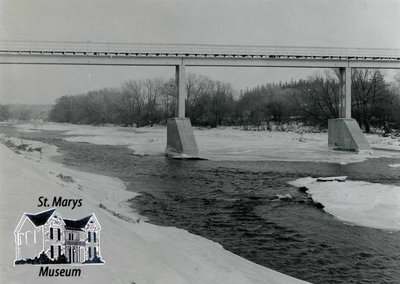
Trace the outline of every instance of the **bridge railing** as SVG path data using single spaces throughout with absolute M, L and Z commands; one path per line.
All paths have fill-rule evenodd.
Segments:
M 61 42 L 39 41 L 6 41 L 0 41 L 0 52 L 65 52 L 88 53 L 116 53 L 139 54 L 174 55 L 222 55 L 233 56 L 237 55 L 244 56 L 299 56 L 358 57 L 387 58 L 400 59 L 400 49 L 351 48 L 331 47 L 279 46 L 232 45 L 187 44 L 158 44 L 148 43 L 144 44 L 138 43 L 119 43 L 97 42 Z

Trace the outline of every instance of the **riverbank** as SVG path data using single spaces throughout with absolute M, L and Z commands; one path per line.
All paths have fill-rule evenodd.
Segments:
M 40 151 L 28 151 L 18 150 L 19 155 L 0 143 L 0 154 L 2 162 L 0 168 L 0 184 L 2 197 L 0 201 L 1 211 L 1 240 L 0 277 L 3 283 L 39 283 L 55 280 L 37 277 L 39 268 L 32 265 L 14 266 L 15 253 L 13 232 L 16 225 L 24 212 L 38 212 L 44 209 L 38 207 L 38 197 L 43 196 L 49 197 L 58 196 L 70 199 L 82 199 L 83 206 L 78 208 L 58 208 L 61 214 L 70 218 L 78 218 L 94 212 L 102 227 L 101 235 L 102 241 L 102 256 L 106 263 L 102 266 L 83 266 L 80 279 L 75 282 L 90 283 L 255 283 L 305 283 L 298 280 L 250 262 L 225 250 L 219 244 L 191 234 L 186 231 L 170 227 L 160 227 L 143 222 L 140 216 L 126 206 L 125 200 L 133 198 L 136 194 L 125 190 L 125 185 L 118 179 L 75 171 L 49 161 L 49 157 L 58 153 L 56 147 L 37 142 L 27 141 L 20 142 L 28 144 L 33 148 L 40 148 Z M 59 281 L 70 281 L 59 277 Z M 18 141 L 11 141 L 15 145 Z

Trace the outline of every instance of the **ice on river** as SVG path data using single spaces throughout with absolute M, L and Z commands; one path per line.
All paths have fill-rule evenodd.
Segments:
M 245 131 L 229 127 L 215 129 L 193 128 L 199 149 L 199 156 L 215 160 L 245 160 L 249 161 L 262 160 L 307 161 L 321 161 L 345 164 L 352 162 L 360 162 L 367 158 L 380 157 L 400 157 L 400 142 L 392 139 L 379 137 L 375 135 L 366 135 L 372 146 L 381 149 L 399 150 L 394 152 L 388 151 L 376 150 L 372 153 L 367 152 L 358 154 L 347 152 L 336 151 L 329 149 L 327 133 L 306 133 L 254 131 Z M 70 137 L 65 137 L 66 141 L 83 142 L 107 145 L 126 145 L 137 155 L 163 155 L 166 147 L 166 127 L 157 126 L 153 127 L 132 128 L 109 126 L 96 126 L 48 123 L 32 123 L 17 126 L 20 131 L 51 130 L 62 130 L 67 135 L 74 135 Z
M 321 182 L 316 178 L 307 177 L 289 183 L 297 187 L 306 187 L 313 200 L 322 204 L 326 212 L 347 223 L 374 228 L 395 231 L 400 231 L 400 186 L 382 184 L 359 181 L 342 181 L 334 180 L 327 182 Z

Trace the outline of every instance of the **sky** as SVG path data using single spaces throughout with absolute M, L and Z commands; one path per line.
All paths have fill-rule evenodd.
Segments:
M 400 48 L 400 0 L 249 0 L 245 1 L 235 0 L 102 0 L 0 0 L 0 40 L 26 40 L 127 42 L 138 43 L 190 43 L 211 44 L 313 46 L 323 47 Z M 56 66 L 19 65 L 0 65 L 0 103 L 30 103 L 51 104 L 59 96 L 83 93 L 90 90 L 108 87 L 117 87 L 126 80 L 158 77 L 167 79 L 174 75 L 173 68 L 165 67 Z M 208 76 L 231 84 L 237 90 L 249 88 L 270 82 L 286 81 L 308 76 L 319 70 L 310 69 L 258 68 L 201 68 L 189 67 L 188 71 Z

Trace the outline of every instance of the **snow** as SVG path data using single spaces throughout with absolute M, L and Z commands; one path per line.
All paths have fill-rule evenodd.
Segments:
M 278 200 L 285 200 L 283 201 L 288 200 L 293 200 L 293 197 L 289 194 L 288 193 L 283 195 L 279 194 L 277 194 L 274 196 L 278 198 Z
M 377 149 L 392 150 L 400 151 L 400 137 L 394 138 L 389 137 L 385 137 L 378 135 L 370 134 L 366 134 L 367 139 L 373 148 Z
M 295 161 L 318 161 L 344 164 L 363 161 L 367 158 L 388 157 L 400 158 L 400 144 L 397 140 L 370 135 L 366 136 L 373 147 L 385 150 L 374 150 L 373 153 L 365 152 L 357 154 L 348 152 L 329 150 L 327 133 L 306 133 L 254 131 L 246 131 L 228 127 L 215 129 L 193 128 L 199 150 L 199 156 L 214 160 L 272 160 Z M 124 145 L 130 148 L 136 155 L 164 155 L 166 144 L 166 128 L 159 126 L 153 127 L 133 128 L 106 126 L 95 126 L 49 123 L 31 123 L 18 126 L 19 131 L 48 130 L 61 130 L 66 135 L 74 135 L 63 139 L 70 141 L 109 145 Z
M 400 186 L 382 184 L 359 181 L 344 181 L 318 182 L 316 178 L 307 177 L 289 183 L 296 187 L 304 187 L 308 188 L 307 194 L 310 194 L 314 202 L 318 202 L 324 205 L 324 210 L 346 223 L 362 226 L 393 231 L 400 231 Z
M 337 181 L 340 181 L 341 182 L 346 180 L 347 178 L 347 176 L 338 176 L 336 177 L 323 177 L 317 178 L 317 181 L 320 182 Z
M 400 164 L 389 164 L 388 166 L 392 168 L 400 168 Z
M 119 179 L 75 171 L 50 161 L 47 157 L 58 154 L 56 147 L 37 142 L 23 141 L 35 147 L 43 147 L 41 152 L 22 152 L 18 155 L 4 145 L 0 143 L 0 189 L 1 193 L 0 204 L 0 244 L 1 248 L 0 263 L 0 283 L 40 283 L 48 281 L 70 282 L 69 278 L 46 279 L 38 276 L 39 267 L 30 265 L 13 266 L 15 256 L 13 231 L 24 212 L 38 212 L 43 210 L 38 204 L 38 197 L 43 196 L 49 197 L 58 196 L 65 198 L 83 198 L 83 206 L 72 210 L 68 208 L 58 208 L 63 217 L 78 218 L 94 212 L 102 226 L 101 237 L 102 258 L 107 262 L 102 266 L 81 266 L 82 276 L 77 281 L 81 283 L 239 283 L 305 283 L 246 260 L 225 250 L 219 244 L 177 228 L 156 226 L 142 221 L 139 215 L 128 207 L 125 201 L 137 194 L 126 191 L 125 186 Z M 75 182 L 67 183 L 56 176 L 60 173 L 64 176 L 71 176 Z M 108 209 L 99 208 L 100 203 Z

